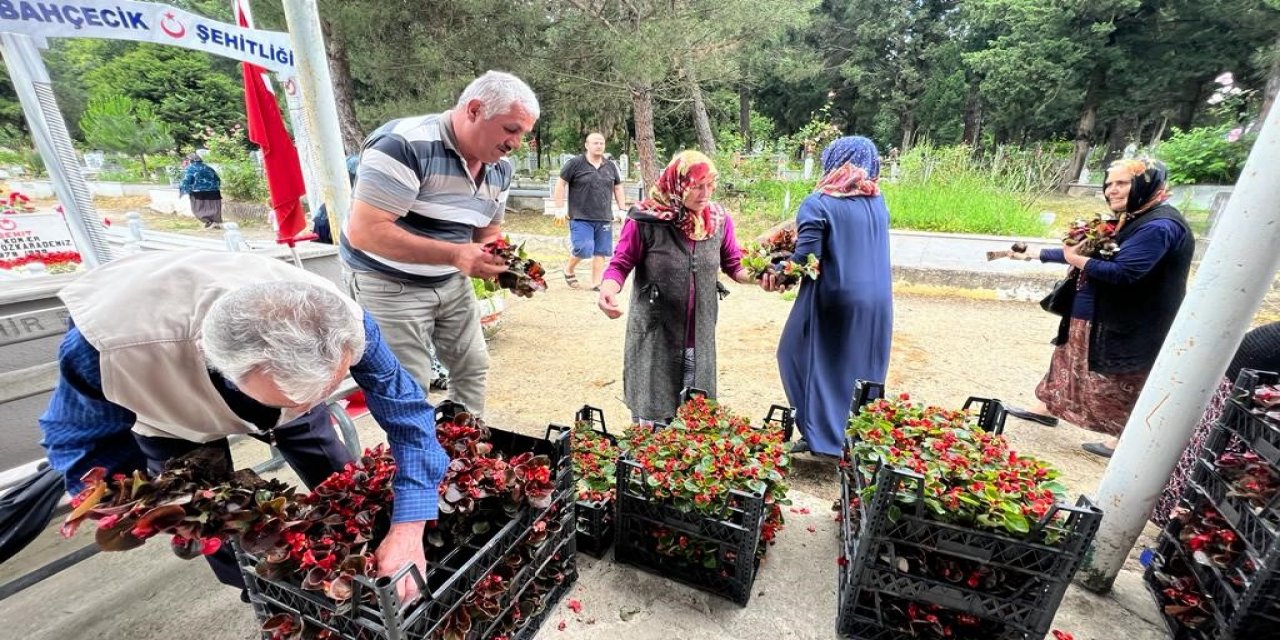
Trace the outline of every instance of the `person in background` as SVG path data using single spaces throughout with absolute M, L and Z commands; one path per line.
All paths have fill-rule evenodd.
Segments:
M 618 298 L 628 274 L 635 273 L 625 340 L 623 374 L 625 400 L 636 423 L 666 424 L 676 415 L 683 389 L 703 389 L 711 399 L 716 396 L 716 323 L 722 288 L 716 277 L 720 271 L 739 283 L 756 282 L 741 264 L 742 253 L 735 236 L 732 219 L 720 204 L 712 201 L 718 173 L 711 159 L 698 151 L 681 151 L 666 166 L 647 199 L 632 207 L 620 235 L 617 250 L 604 274 L 597 305 L 608 318 L 615 319 L 622 316 Z
M 507 155 L 518 149 L 540 114 L 539 102 L 531 88 L 513 74 L 491 71 L 468 84 L 453 109 L 443 113 L 392 120 L 370 135 L 361 154 L 351 215 L 338 241 L 352 291 L 378 322 L 392 351 L 425 388 L 434 378 L 429 343 L 450 373 L 449 398 L 478 415 L 483 415 L 489 358 L 471 277 L 491 279 L 507 270 L 504 260 L 485 251 L 484 245 L 503 237 L 501 228 L 514 169 Z
M 211 166 L 207 165 L 198 153 L 190 153 L 186 159 L 187 165 L 179 186 L 180 196 L 189 196 L 192 214 L 203 223 L 205 228 L 220 228 L 222 221 L 222 196 L 220 192 L 220 176 Z
M 1207 407 L 1196 426 L 1189 442 L 1174 470 L 1159 501 L 1153 511 L 1151 521 L 1163 527 L 1167 523 L 1171 512 L 1176 506 L 1195 465 L 1196 456 L 1207 439 L 1213 426 L 1221 417 L 1237 377 L 1242 369 L 1251 369 L 1274 372 L 1280 372 L 1280 322 L 1274 322 L 1257 327 L 1246 333 Z
M 591 133 L 586 138 L 585 153 L 575 157 L 564 165 L 557 180 L 553 198 L 554 206 L 558 209 L 557 221 L 561 222 L 568 216 L 571 244 L 571 255 L 565 268 L 564 276 L 568 287 L 579 288 L 575 270 L 580 261 L 590 258 L 592 262 L 591 288 L 598 292 L 607 259 L 612 255 L 613 203 L 621 210 L 626 210 L 620 170 L 605 154 L 605 137 L 599 133 Z M 568 207 L 565 207 L 565 194 L 568 190 Z
M 797 240 L 793 261 L 804 262 L 810 254 L 820 259 L 820 274 L 816 280 L 804 279 L 780 338 L 777 355 L 782 382 L 802 437 L 791 450 L 838 457 L 842 450 L 856 379 L 881 382 L 886 379 L 892 341 L 893 307 L 889 247 L 889 213 L 877 184 L 880 168 L 878 151 L 870 139 L 853 136 L 836 139 L 821 154 L 824 175 L 814 191 L 802 202 L 796 218 Z M 760 284 L 766 290 L 777 289 L 773 274 L 764 274 Z
M 1041 403 L 1030 410 L 1009 406 L 1010 415 L 1053 426 L 1059 417 L 1082 428 L 1109 436 L 1107 441 L 1082 444 L 1083 449 L 1099 456 L 1110 457 L 1183 300 L 1195 245 L 1193 233 L 1181 213 L 1168 203 L 1167 170 L 1163 163 L 1148 159 L 1122 159 L 1108 169 L 1103 195 L 1112 211 L 1120 215 L 1114 239 L 1119 248 L 1110 260 L 1080 255 L 1078 245 L 1038 251 L 1040 261 L 1067 263 L 1074 286 L 1067 290 L 1074 296 L 1069 313 L 1060 323 L 1050 368 L 1034 392 Z M 1026 254 L 1014 254 L 1014 259 L 1030 259 Z
M 166 461 L 199 450 L 230 460 L 229 436 L 241 434 L 273 444 L 308 487 L 313 488 L 353 459 L 332 428 L 325 402 L 348 374 L 364 392 L 371 416 L 384 429 L 398 468 L 393 484 L 395 500 L 390 529 L 375 553 L 379 576 L 391 575 L 410 562 L 425 570 L 423 535 L 426 522 L 437 518 L 438 488 L 449 460 L 435 437 L 434 412 L 422 390 L 387 348 L 373 319 L 327 280 L 280 261 L 248 253 L 195 251 L 191 252 L 148 252 L 122 258 L 93 269 L 59 292 L 71 318 L 58 354 L 59 380 L 39 424 L 50 464 L 63 475 L 68 492 L 79 493 L 83 474 L 97 466 L 125 475 L 141 468 L 159 474 Z M 243 589 L 243 576 L 228 545 L 207 558 L 220 582 Z M 399 585 L 402 597 L 410 597 L 417 587 L 410 580 Z

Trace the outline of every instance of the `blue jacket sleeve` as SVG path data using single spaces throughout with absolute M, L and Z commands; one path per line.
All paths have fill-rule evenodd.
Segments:
M 395 495 L 392 523 L 435 520 L 438 512 L 438 488 L 450 460 L 437 440 L 434 428 L 434 411 L 420 386 L 397 360 L 381 337 L 379 330 L 371 315 L 364 313 L 366 344 L 362 359 L 349 369 L 352 377 L 364 392 L 370 413 L 386 433 L 398 471 L 392 483 Z
M 803 201 L 797 214 L 796 222 L 797 226 L 797 239 L 796 250 L 792 258 L 794 262 L 801 263 L 805 262 L 811 253 L 821 261 L 827 222 L 826 209 L 820 203 L 820 195 L 811 195 Z
M 131 432 L 136 417 L 133 412 L 107 400 L 102 391 L 101 372 L 98 352 L 73 325 L 66 334 L 59 349 L 59 378 L 47 409 L 38 420 L 43 436 L 42 442 L 51 466 L 63 474 L 67 490 L 74 494 L 84 488 L 80 478 L 93 467 L 106 467 L 110 473 L 129 473 L 138 469 L 146 469 L 146 461 Z
M 1162 219 L 1143 226 L 1125 241 L 1110 260 L 1092 259 L 1085 264 L 1085 273 L 1091 278 L 1104 282 L 1122 285 L 1134 283 L 1150 272 L 1169 250 L 1181 242 L 1186 232 L 1182 226 L 1172 220 Z
M 1039 255 L 1039 260 L 1044 263 L 1066 263 L 1062 248 L 1047 249 L 1041 249 Z

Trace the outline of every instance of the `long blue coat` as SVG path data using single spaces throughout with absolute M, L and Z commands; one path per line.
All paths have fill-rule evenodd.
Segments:
M 847 425 L 855 380 L 885 381 L 890 357 L 893 317 L 889 246 L 889 214 L 882 196 L 841 198 L 816 193 L 806 197 L 797 215 L 797 261 L 812 253 L 820 258 L 820 274 L 817 280 L 804 280 L 781 336 L 777 354 L 782 381 L 789 402 L 796 408 L 797 427 L 815 453 L 839 455 Z

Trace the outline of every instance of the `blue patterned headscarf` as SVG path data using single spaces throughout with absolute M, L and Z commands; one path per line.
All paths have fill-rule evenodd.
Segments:
M 860 136 L 846 136 L 833 141 L 823 152 L 821 157 L 824 174 L 830 173 L 847 163 L 865 170 L 869 178 L 874 179 L 878 178 L 880 171 L 880 164 L 878 151 L 875 145 L 870 139 Z
M 845 198 L 878 195 L 879 156 L 875 145 L 865 137 L 851 136 L 837 139 L 826 148 L 822 155 L 824 174 L 816 187 L 815 192 L 838 198 Z

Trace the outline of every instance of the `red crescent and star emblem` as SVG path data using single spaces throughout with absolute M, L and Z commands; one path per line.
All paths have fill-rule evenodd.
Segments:
M 182 38 L 186 33 L 186 28 L 175 16 L 172 12 L 166 12 L 159 24 L 162 31 L 167 35 L 176 39 Z
M 17 228 L 17 222 L 7 217 L 0 217 L 0 230 L 7 231 L 11 231 Z

